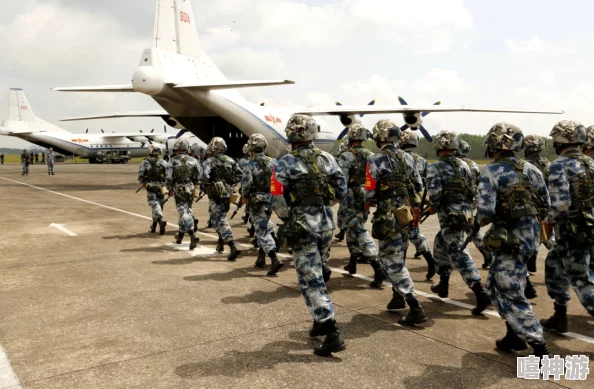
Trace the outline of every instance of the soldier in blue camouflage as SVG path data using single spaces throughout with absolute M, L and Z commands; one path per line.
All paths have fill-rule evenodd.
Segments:
M 187 155 L 189 148 L 188 142 L 184 139 L 178 139 L 175 143 L 173 148 L 174 154 L 167 165 L 166 176 L 166 184 L 169 195 L 174 197 L 179 215 L 179 231 L 176 237 L 176 243 L 181 244 L 185 233 L 189 235 L 191 239 L 190 244 L 190 250 L 195 249 L 199 241 L 194 228 L 194 219 L 192 211 L 192 205 L 193 199 L 197 194 L 195 189 L 202 174 L 202 170 L 199 163 L 193 158 Z
M 267 275 L 274 275 L 282 268 L 283 264 L 278 258 L 277 253 L 277 245 L 274 238 L 275 234 L 274 227 L 270 220 L 272 212 L 270 187 L 272 172 L 277 164 L 276 160 L 265 155 L 268 144 L 266 138 L 260 134 L 254 134 L 249 137 L 248 146 L 252 155 L 251 159 L 248 159 L 243 168 L 242 179 L 242 195 L 251 216 L 251 220 L 255 228 L 256 239 L 258 240 L 259 254 L 255 266 L 264 268 L 266 255 L 270 257 L 272 264 L 270 269 Z
M 230 253 L 227 259 L 234 262 L 241 252 L 237 247 L 232 230 L 227 219 L 227 213 L 230 208 L 230 196 L 235 185 L 242 181 L 242 171 L 238 164 L 231 158 L 224 154 L 227 150 L 227 146 L 224 140 L 219 137 L 214 137 L 207 146 L 207 153 L 211 156 L 203 163 L 203 175 L 201 181 L 206 193 L 209 198 L 209 212 L 212 223 L 218 234 L 219 238 L 216 250 L 222 253 L 225 243 L 230 247 Z
M 243 157 L 238 160 L 237 162 L 242 171 L 244 170 L 251 157 L 249 147 L 249 141 L 245 144 L 242 149 Z M 243 224 L 247 224 L 250 220 L 250 216 L 249 212 L 248 207 L 244 207 L 244 215 L 242 216 Z M 253 228 L 253 223 L 250 227 L 250 229 Z M 257 238 L 255 240 L 257 243 Z M 255 229 L 254 232 L 255 234 Z
M 54 171 L 55 159 L 55 154 L 53 150 L 54 149 L 50 147 L 48 152 L 47 155 L 47 159 L 48 175 L 55 175 Z
M 22 166 L 22 175 L 28 175 L 29 169 L 29 165 L 31 161 L 31 156 L 27 149 L 24 149 L 22 154 L 20 158 Z
M 271 181 L 283 186 L 283 195 L 286 201 L 289 218 L 284 220 L 288 226 L 288 245 L 293 248 L 293 256 L 299 284 L 307 306 L 314 319 L 314 324 L 310 332 L 311 337 L 326 335 L 323 343 L 315 348 L 314 352 L 318 355 L 325 356 L 344 350 L 346 346 L 337 327 L 332 303 L 326 287 L 325 274 L 328 279 L 330 270 L 325 263 L 328 257 L 332 238 L 332 232 L 335 226 L 330 206 L 338 200 L 344 197 L 347 191 L 346 180 L 333 155 L 315 148 L 313 142 L 320 128 L 313 118 L 303 115 L 295 115 L 289 119 L 286 129 L 287 137 L 292 146 L 292 151 L 280 158 Z
M 552 235 L 553 227 L 556 239 L 555 244 L 545 260 L 545 282 L 549 296 L 555 300 L 553 317 L 541 321 L 544 328 L 562 333 L 568 331 L 567 306 L 571 297 L 569 287 L 571 286 L 585 309 L 594 317 L 594 273 L 590 266 L 592 259 L 592 247 L 594 243 L 594 161 L 581 152 L 581 148 L 587 141 L 586 129 L 579 122 L 564 120 L 555 125 L 550 134 L 554 143 L 554 149 L 559 156 L 550 166 L 548 183 L 551 202 L 551 209 L 545 220 L 545 229 L 548 237 Z
M 387 309 L 404 309 L 407 303 L 410 309 L 405 316 L 399 318 L 398 322 L 403 325 L 411 326 L 427 321 L 426 315 L 421 307 L 414 291 L 414 284 L 405 265 L 403 233 L 407 233 L 410 228 L 418 222 L 420 201 L 415 201 L 415 194 L 423 189 L 422 178 L 415 166 L 413 156 L 396 147 L 402 131 L 392 120 L 380 120 L 373 128 L 373 138 L 380 150 L 377 154 L 369 156 L 368 160 L 364 198 L 366 210 L 375 202 L 377 208 L 372 220 L 372 236 L 378 240 L 379 246 L 379 258 L 392 284 L 393 296 Z
M 409 241 L 412 242 L 416 249 L 415 258 L 422 256 L 425 258 L 428 266 L 428 271 L 426 275 L 426 279 L 429 280 L 434 276 L 436 272 L 434 259 L 430 249 L 429 244 L 426 238 L 422 233 L 419 226 L 413 226 L 405 237 L 405 242 L 404 246 L 405 258 L 408 249 Z M 426 181 L 428 165 L 426 160 L 415 152 L 413 151 L 418 147 L 419 139 L 417 134 L 410 130 L 402 132 L 398 147 L 400 148 L 412 156 L 414 160 L 414 166 L 421 176 L 424 189 L 426 186 Z
M 543 330 L 524 292 L 527 279 L 527 263 L 530 257 L 539 250 L 541 224 L 538 215 L 546 215 L 550 205 L 548 191 L 542 174 L 532 165 L 514 156 L 514 152 L 520 152 L 524 138 L 520 129 L 512 124 L 506 123 L 497 123 L 490 130 L 485 141 L 486 156 L 494 159 L 485 169 L 481 175 L 479 185 L 479 200 L 477 218 L 478 226 L 492 225 L 485 237 L 484 248 L 492 253 L 493 260 L 489 273 L 487 286 L 492 303 L 502 318 L 506 320 L 507 334 L 501 339 L 496 341 L 496 348 L 506 352 L 526 350 L 528 342 L 534 350 L 534 355 L 539 356 L 548 355 L 549 351 L 543 336 Z
M 587 138 L 586 142 L 583 147 L 583 152 L 586 156 L 594 159 L 594 126 L 589 126 L 587 129 Z M 590 250 L 591 252 L 590 268 L 594 273 L 594 245 Z
M 342 225 L 338 226 L 346 231 L 346 240 L 350 255 L 349 263 L 343 268 L 353 275 L 357 272 L 357 263 L 370 263 L 374 271 L 375 276 L 372 285 L 379 288 L 386 277 L 377 257 L 378 251 L 374 241 L 365 225 L 369 216 L 369 211 L 365 209 L 364 194 L 367 160 L 373 153 L 363 147 L 362 143 L 370 137 L 370 131 L 359 124 L 353 124 L 347 132 L 348 144 L 347 149 L 339 155 L 338 163 L 345 177 L 348 188 L 347 193 L 341 201 L 338 213 L 338 218 Z
M 455 152 L 460 148 L 460 140 L 456 133 L 451 131 L 441 131 L 434 140 L 439 160 L 429 166 L 427 180 L 429 201 L 431 206 L 426 212 L 432 214 L 437 213 L 441 229 L 435 238 L 434 245 L 434 255 L 440 280 L 439 284 L 431 286 L 431 290 L 443 299 L 449 296 L 449 280 L 452 269 L 452 261 L 456 263 L 457 268 L 466 284 L 475 293 L 477 305 L 471 312 L 477 316 L 490 304 L 490 300 L 481 283 L 481 277 L 467 249 L 461 250 L 464 240 L 464 232 L 470 227 L 473 217 L 472 206 L 476 196 L 476 188 L 473 184 L 472 174 L 467 163 L 455 156 Z
M 149 156 L 143 160 L 139 167 L 138 176 L 138 180 L 146 190 L 148 203 L 152 210 L 152 217 L 153 221 L 150 228 L 150 233 L 155 233 L 158 223 L 160 236 L 165 234 L 167 222 L 163 220 L 163 213 L 162 209 L 164 202 L 163 188 L 165 187 L 165 182 L 167 171 L 167 163 L 159 157 L 161 153 L 161 148 L 153 144 L 149 148 L 148 152 Z M 49 153 L 48 160 L 49 162 Z
M 345 240 L 346 228 L 342 225 L 344 224 L 342 218 L 343 212 L 341 212 L 341 205 L 339 205 L 339 210 L 337 214 L 337 225 L 339 232 L 335 236 L 336 240 L 340 242 Z M 338 145 L 336 157 L 336 160 L 339 161 L 341 155 L 349 149 L 348 143 L 342 142 Z

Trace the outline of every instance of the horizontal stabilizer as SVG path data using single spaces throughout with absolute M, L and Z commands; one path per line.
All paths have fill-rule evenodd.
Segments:
M 122 85 L 112 85 L 96 86 L 74 87 L 68 87 L 52 88 L 56 91 L 75 92 L 135 92 L 131 84 L 124 84 Z
M 465 106 L 438 106 L 434 105 L 424 106 L 377 106 L 362 105 L 360 106 L 331 106 L 309 107 L 295 112 L 295 114 L 302 114 L 315 116 L 334 115 L 376 114 L 384 114 L 409 113 L 413 114 L 419 112 L 473 112 L 510 113 L 522 113 L 545 114 L 564 114 L 563 110 L 532 110 L 510 109 L 484 108 Z
M 79 117 L 73 117 L 60 119 L 60 121 L 79 121 L 83 120 L 104 119 L 118 118 L 133 117 L 160 117 L 164 116 L 169 117 L 170 115 L 165 111 L 133 111 L 129 112 L 124 112 L 108 114 L 98 115 Z
M 197 90 L 213 90 L 230 89 L 252 87 L 270 86 L 281 85 L 285 85 L 294 84 L 294 81 L 286 80 L 262 80 L 258 81 L 223 81 L 211 84 L 193 83 L 187 83 L 175 84 L 174 88 L 189 88 Z

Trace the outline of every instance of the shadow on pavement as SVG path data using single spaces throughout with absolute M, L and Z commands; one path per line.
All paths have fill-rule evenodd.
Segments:
M 302 299 L 301 294 L 296 290 L 282 286 L 271 292 L 261 291 L 255 291 L 243 296 L 229 296 L 222 299 L 221 302 L 225 304 L 241 304 L 248 303 L 269 304 L 287 298 L 297 298 Z
M 242 278 L 255 277 L 247 273 L 237 270 L 231 270 L 230 272 L 226 272 L 222 273 L 221 272 L 206 274 L 197 275 L 191 276 L 187 276 L 183 278 L 186 281 L 194 282 L 203 281 L 222 281 L 222 282 L 235 280 L 236 279 Z

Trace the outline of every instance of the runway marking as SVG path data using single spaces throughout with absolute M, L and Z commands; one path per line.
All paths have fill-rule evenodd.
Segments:
M 82 202 L 137 217 L 149 220 L 153 218 L 142 215 L 83 199 L 29 184 L 2 177 L 1 179 L 51 193 Z M 436 295 L 415 289 L 415 293 L 421 296 L 436 300 L 440 300 L 446 303 L 467 309 L 471 309 L 475 306 L 447 298 L 441 298 Z M 589 343 L 594 345 L 594 338 L 574 332 L 567 332 L 560 335 Z M 482 313 L 495 317 L 500 317 L 496 311 L 492 310 L 486 310 Z M 368 281 L 372 281 L 373 279 L 364 275 L 354 274 L 353 277 Z M 197 231 L 197 234 L 213 238 L 218 239 L 217 235 Z M 330 268 L 335 272 L 343 274 L 349 274 L 348 272 L 337 268 Z M 167 226 L 179 229 L 178 225 L 168 222 Z M 278 253 L 278 256 L 284 258 L 292 258 L 292 256 Z M 251 245 L 239 243 L 239 246 L 251 248 Z M 389 282 L 382 282 L 386 287 L 393 287 Z
M 20 383 L 18 379 L 2 346 L 0 344 L 0 388 L 8 388 L 8 387 L 21 389 Z
M 200 256 L 210 256 L 218 254 L 214 248 L 210 248 L 202 245 L 198 245 L 193 251 L 189 249 L 190 242 L 183 242 L 179 245 L 175 243 L 169 243 L 166 245 L 172 247 L 175 249 L 181 251 L 186 251 L 189 255 L 193 257 Z
M 77 236 L 77 234 L 71 231 L 63 226 L 59 224 L 52 223 L 49 227 L 52 228 L 52 227 L 57 229 L 65 233 L 70 236 Z

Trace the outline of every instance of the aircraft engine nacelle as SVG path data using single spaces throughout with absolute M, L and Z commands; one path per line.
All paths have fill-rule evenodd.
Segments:
M 146 137 L 142 136 L 136 136 L 134 137 L 128 138 L 134 142 L 144 143 L 148 143 L 148 139 Z
M 404 113 L 403 116 L 405 122 L 410 128 L 414 128 L 415 129 L 421 126 L 422 124 L 422 119 L 420 111 L 415 113 Z
M 164 89 L 164 76 L 161 69 L 153 66 L 139 66 L 133 75 L 132 84 L 135 91 L 152 96 L 157 95 Z
M 164 143 L 168 140 L 168 136 L 166 135 L 154 135 L 149 138 L 154 142 L 163 143 Z
M 360 124 L 361 122 L 359 115 L 341 115 L 340 118 L 341 123 L 346 127 L 349 127 L 355 124 Z
M 175 117 L 163 115 L 165 116 L 161 116 L 161 117 L 167 125 L 173 128 L 181 130 L 186 128 L 181 124 L 174 118 Z

